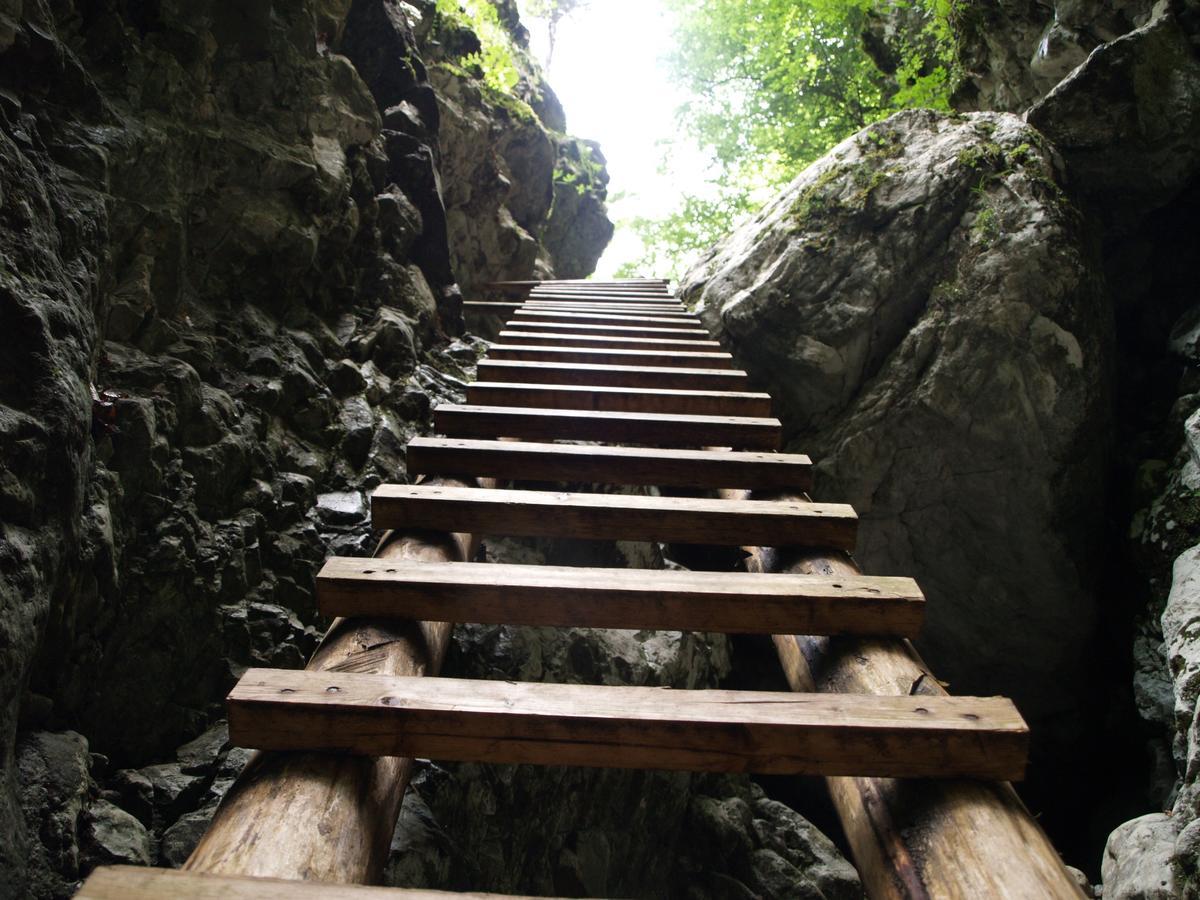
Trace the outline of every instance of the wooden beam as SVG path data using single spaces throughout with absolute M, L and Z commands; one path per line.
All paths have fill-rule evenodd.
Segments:
M 236 745 L 267 749 L 344 752 L 480 762 L 788 774 L 864 774 L 900 777 L 943 777 L 1022 778 L 1029 732 L 1010 700 L 997 698 L 831 696 L 811 694 L 515 682 L 249 669 L 227 697 L 230 738 Z
M 748 542 L 777 546 L 800 545 L 850 550 L 854 547 L 858 516 L 846 504 L 783 503 L 540 491 L 460 488 L 437 485 L 382 484 L 372 493 L 371 504 L 373 527 L 445 530 L 454 527 L 481 534 L 737 545 Z
M 568 323 L 530 322 L 519 325 L 521 331 L 544 331 L 563 334 L 568 333 L 586 335 L 615 335 L 657 338 L 662 337 L 677 339 L 712 339 L 710 333 L 702 327 L 660 328 L 643 328 L 635 326 L 611 326 Z
M 489 358 L 500 359 L 553 362 L 574 362 L 609 365 L 679 366 L 693 368 L 733 368 L 732 354 L 722 351 L 671 351 L 625 350 L 497 344 L 493 344 L 488 351 Z
M 636 315 L 618 311 L 610 313 L 601 312 L 592 313 L 546 310 L 527 310 L 523 308 L 517 311 L 514 323 L 518 319 L 537 321 L 573 322 L 597 324 L 658 325 L 700 324 L 698 318 L 691 314 L 669 315 Z
M 469 404 L 542 408 L 696 415 L 761 417 L 771 415 L 771 397 L 764 393 L 554 384 L 531 384 L 477 381 L 467 385 L 466 398 Z
M 660 313 L 693 315 L 679 303 L 636 301 L 605 301 L 529 300 L 520 305 L 520 308 L 531 310 L 596 311 L 625 314 L 656 314 Z
M 389 888 L 310 882 L 273 878 L 217 875 L 186 871 L 135 866 L 109 866 L 95 869 L 75 896 L 76 900 L 533 900 L 514 896 L 468 892 L 448 892 L 419 889 Z
M 522 441 L 499 441 L 428 437 L 418 437 L 409 442 L 406 452 L 409 475 L 455 475 L 468 472 L 499 479 L 513 480 L 718 488 L 789 488 L 806 491 L 811 482 L 811 462 L 808 456 L 794 454 L 559 444 Z
M 1051 900 L 1079 900 L 1084 896 L 1064 867 L 1052 844 L 1006 781 L 954 781 L 948 773 L 942 778 L 917 784 L 879 777 L 830 777 L 827 783 L 864 885 L 871 900 L 927 900 L 931 898 L 1036 897 Z M 790 686 L 797 692 L 823 691 L 833 694 L 904 695 L 923 700 L 944 698 L 947 693 L 908 641 L 892 639 L 832 638 L 783 633 L 773 639 Z M 858 567 L 844 554 L 815 551 L 747 547 L 749 571 L 848 577 L 860 575 Z M 791 503 L 804 496 L 789 493 L 776 495 L 780 502 Z
M 435 430 L 449 437 L 487 439 L 501 437 L 538 441 L 575 440 L 629 443 L 675 447 L 728 447 L 751 450 L 776 450 L 780 446 L 782 427 L 776 418 L 761 418 L 624 413 L 447 404 L 440 404 L 434 411 Z
M 923 618 L 924 598 L 915 582 L 906 578 L 891 578 L 754 575 L 746 573 L 507 565 L 484 563 L 407 563 L 332 556 L 317 575 L 316 588 L 321 613 L 331 616 L 396 616 L 404 618 L 561 627 L 686 630 L 731 633 L 801 632 L 808 634 L 838 634 L 916 636 Z
M 493 359 L 484 358 L 477 365 L 477 377 L 483 381 L 497 381 L 532 384 L 573 384 L 593 386 L 713 390 L 737 390 L 746 388 L 748 375 L 741 370 L 589 364 L 565 364 L 546 362 Z
M 267 753 L 254 757 L 223 799 L 203 837 L 183 867 L 191 871 L 334 882 L 371 882 L 380 880 L 412 765 L 410 759 L 395 757 L 372 759 L 301 753 Z M 405 675 L 436 674 L 444 657 L 452 626 L 444 622 L 409 622 L 393 619 L 341 619 L 332 624 L 307 667 L 315 672 L 346 670 Z M 377 554 L 384 560 L 458 561 L 473 558 L 477 544 L 469 534 L 396 534 Z M 441 484 L 467 484 L 443 480 Z
M 627 337 L 604 335 L 591 335 L 571 333 L 502 330 L 497 337 L 500 343 L 524 345 L 570 345 L 576 347 L 586 347 L 615 349 L 672 350 L 710 352 L 720 352 L 722 348 L 719 342 L 709 339 L 696 340 Z M 694 332 L 699 336 L 705 332 Z

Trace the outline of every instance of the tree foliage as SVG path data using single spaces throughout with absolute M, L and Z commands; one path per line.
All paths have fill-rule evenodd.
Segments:
M 921 106 L 947 109 L 952 75 L 948 20 L 958 0 L 666 0 L 678 19 L 675 48 L 666 60 L 677 79 L 689 88 L 692 98 L 679 109 L 680 130 L 707 150 L 714 163 L 713 185 L 684 197 L 676 212 L 660 220 L 637 219 L 624 223 L 634 228 L 648 248 L 647 258 L 625 267 L 625 271 L 648 271 L 650 264 L 670 263 L 665 273 L 673 274 L 713 236 L 721 234 L 840 140 L 899 109 Z M 874 55 L 868 52 L 869 39 L 886 31 L 872 46 Z
M 526 0 L 524 7 L 525 11 L 532 17 L 544 20 L 547 24 L 548 48 L 545 63 L 546 69 L 550 67 L 553 57 L 556 41 L 558 25 L 562 20 L 576 11 L 589 5 L 590 0 Z

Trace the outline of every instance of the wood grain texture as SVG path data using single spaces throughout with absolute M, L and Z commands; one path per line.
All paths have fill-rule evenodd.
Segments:
M 410 475 L 458 475 L 467 472 L 503 480 L 592 483 L 707 488 L 775 488 L 808 489 L 812 476 L 811 460 L 806 455 L 753 452 L 647 448 L 430 437 L 416 437 L 407 445 L 407 469 Z
M 850 550 L 854 545 L 858 517 L 846 504 L 782 503 L 561 492 L 465 488 L 437 485 L 384 484 L 377 488 L 370 499 L 374 528 L 426 528 L 434 530 L 463 529 L 472 533 L 737 545 L 749 542 L 768 545 L 800 545 Z
M 500 343 L 524 345 L 570 345 L 576 347 L 587 347 L 617 349 L 670 350 L 720 352 L 722 348 L 719 342 L 706 339 L 676 339 L 625 337 L 617 335 L 595 335 L 549 332 L 541 333 L 529 330 L 502 330 L 497 337 Z
M 305 753 L 268 753 L 255 756 L 227 793 L 184 868 L 193 871 L 344 883 L 377 882 L 389 855 L 391 839 L 412 765 L 410 759 L 395 757 L 373 759 Z M 395 619 L 341 619 L 334 622 L 307 666 L 312 671 L 352 671 L 410 675 L 436 674 L 444 657 L 452 626 L 443 622 L 407 622 Z M 473 558 L 477 544 L 469 534 L 397 534 L 380 549 L 379 557 L 387 560 L 458 561 Z M 468 482 L 439 481 L 443 484 L 464 485 Z
M 745 389 L 749 381 L 747 373 L 741 370 L 590 364 L 577 363 L 568 365 L 549 362 L 485 359 L 477 364 L 477 378 L 482 381 L 535 384 L 567 384 L 612 387 L 636 387 L 658 389 L 675 389 L 736 391 Z
M 219 875 L 178 870 L 128 866 L 111 866 L 96 869 L 75 895 L 76 900 L 532 900 L 508 895 L 377 887 L 309 882 L 271 878 Z
M 694 415 L 763 417 L 771 415 L 771 398 L 768 394 L 747 392 L 688 390 L 639 387 L 618 387 L 560 384 L 530 384 L 477 381 L 467 385 L 466 398 L 469 404 L 543 408 Z
M 1079 900 L 1083 894 L 1065 869 L 1052 844 L 1006 781 L 932 780 L 918 784 L 889 778 L 833 777 L 826 781 L 869 897 L 890 900 L 973 900 L 977 898 Z M 907 640 L 812 636 L 783 633 L 773 639 L 789 683 L 794 690 L 939 698 L 947 693 Z M 748 548 L 750 571 L 847 577 L 861 573 L 846 555 L 793 549 Z M 793 502 L 803 496 L 790 493 L 775 495 L 782 502 Z
M 593 313 L 551 310 L 528 310 L 523 308 L 516 311 L 513 321 L 517 323 L 531 321 L 549 321 L 572 322 L 596 324 L 664 326 L 678 326 L 682 324 L 699 325 L 699 319 L 693 315 L 654 315 L 650 314 L 640 315 L 621 311 Z
M 527 331 L 541 331 L 565 334 L 626 336 L 677 339 L 690 339 L 711 340 L 712 336 L 707 330 L 699 326 L 654 328 L 645 328 L 634 326 L 593 325 L 570 322 L 528 322 L 513 330 Z M 510 324 L 505 328 L 514 328 Z
M 722 351 L 679 351 L 621 350 L 523 345 L 493 344 L 488 353 L 489 358 L 552 362 L 574 362 L 617 365 L 676 366 L 694 368 L 733 368 L 732 355 Z
M 924 598 L 914 581 L 904 578 L 755 575 L 744 573 L 510 565 L 485 563 L 406 563 L 334 556 L 326 561 L 315 582 L 319 607 L 323 615 L 384 616 L 460 622 L 602 628 L 692 630 L 711 632 L 768 634 L 776 631 L 793 633 L 916 636 L 923 618 Z
M 227 697 L 230 738 L 236 745 L 277 750 L 330 751 L 480 762 L 788 774 L 861 774 L 916 778 L 950 774 L 959 777 L 1020 777 L 1024 770 L 1028 731 L 1010 700 L 999 698 L 833 696 L 829 695 L 489 681 L 263 669 L 249 669 Z
M 782 427 L 776 418 L 759 418 L 604 412 L 448 404 L 441 404 L 434 409 L 434 429 L 447 437 L 488 439 L 501 437 L 538 441 L 568 440 L 639 444 L 672 447 L 729 447 L 742 450 L 776 450 L 780 446 Z
M 678 304 L 622 303 L 615 307 L 613 303 L 589 303 L 566 301 L 534 301 L 530 300 L 521 305 L 519 309 L 529 311 L 599 312 L 638 315 L 659 315 L 682 316 L 694 319 L 694 315 Z

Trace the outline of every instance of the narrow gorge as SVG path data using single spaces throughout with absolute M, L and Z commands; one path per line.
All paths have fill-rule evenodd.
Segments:
M 507 300 L 496 283 L 588 279 L 613 238 L 603 134 L 578 137 L 533 51 L 515 0 L 488 0 L 483 18 L 448 0 L 0 0 L 0 898 L 69 898 L 99 865 L 182 867 L 252 754 L 230 741 L 224 698 L 248 668 L 303 669 L 331 622 L 318 611 L 313 579 L 325 559 L 373 554 L 370 494 L 384 482 L 410 483 L 405 444 L 435 432 L 435 407 L 460 402 L 505 319 L 473 304 Z M 902 110 L 847 137 L 706 253 L 678 283 L 677 293 L 774 404 L 788 451 L 814 458 L 814 499 L 850 503 L 860 516 L 856 559 L 867 573 L 916 577 L 929 603 L 916 647 L 952 694 L 1012 697 L 1033 734 L 1020 795 L 1088 896 L 1117 900 L 1200 897 L 1200 303 L 1191 268 L 1200 245 L 1200 3 L 1195 0 L 953 0 L 953 108 Z M 817 778 L 416 760 L 381 878 L 386 886 L 590 897 L 855 898 L 865 889 L 822 781 Z M 788 691 L 769 636 L 465 623 L 454 626 L 442 675 L 494 681 Z M 477 561 L 723 573 L 745 566 L 745 552 L 686 543 L 485 535 Z M 917 4 L 878 2 L 862 40 L 881 71 L 896 73 Z M 657 488 L 566 483 L 565 491 L 660 496 Z M 506 46 L 502 80 L 489 53 L 498 33 Z

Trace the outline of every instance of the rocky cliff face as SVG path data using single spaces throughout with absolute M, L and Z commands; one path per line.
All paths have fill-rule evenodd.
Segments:
M 817 453 L 819 495 L 851 500 L 864 515 L 860 557 L 869 571 L 916 574 L 932 601 L 921 647 L 954 691 L 1011 692 L 1032 722 L 1038 743 L 1028 796 L 1072 862 L 1105 879 L 1105 897 L 1191 897 L 1196 889 L 1197 751 L 1194 552 L 1174 558 L 1199 542 L 1195 465 L 1197 440 L 1196 297 L 1187 268 L 1196 251 L 1200 83 L 1200 9 L 1192 2 L 999 2 L 954 9 L 964 79 L 956 98 L 966 115 L 901 114 L 853 137 L 807 171 L 753 222 L 719 246 L 687 277 L 684 289 L 754 374 L 776 392 L 795 448 Z M 1113 831 L 1101 866 L 1103 835 L 1138 811 L 1151 813 Z
M 208 727 L 232 676 L 249 663 L 299 666 L 320 634 L 311 596 L 314 567 L 330 552 L 358 554 L 371 549 L 364 493 L 382 480 L 404 478 L 403 443 L 423 428 L 433 399 L 452 394 L 478 353 L 472 339 L 461 339 L 460 284 L 557 271 L 585 275 L 603 248 L 604 171 L 595 167 L 578 204 L 555 204 L 555 195 L 579 186 L 559 159 L 577 144 L 530 116 L 517 122 L 478 95 L 471 72 L 427 68 L 439 15 L 431 1 L 165 2 L 0 3 L 0 647 L 0 896 L 65 896 L 87 868 L 101 861 L 180 862 L 243 757 Z M 472 166 L 471 200 L 521 225 L 534 252 L 513 260 L 492 244 L 476 255 L 463 235 L 459 166 Z M 595 243 L 572 247 L 550 236 L 588 220 Z M 462 148 L 468 138 L 450 107 L 486 128 L 489 140 Z

